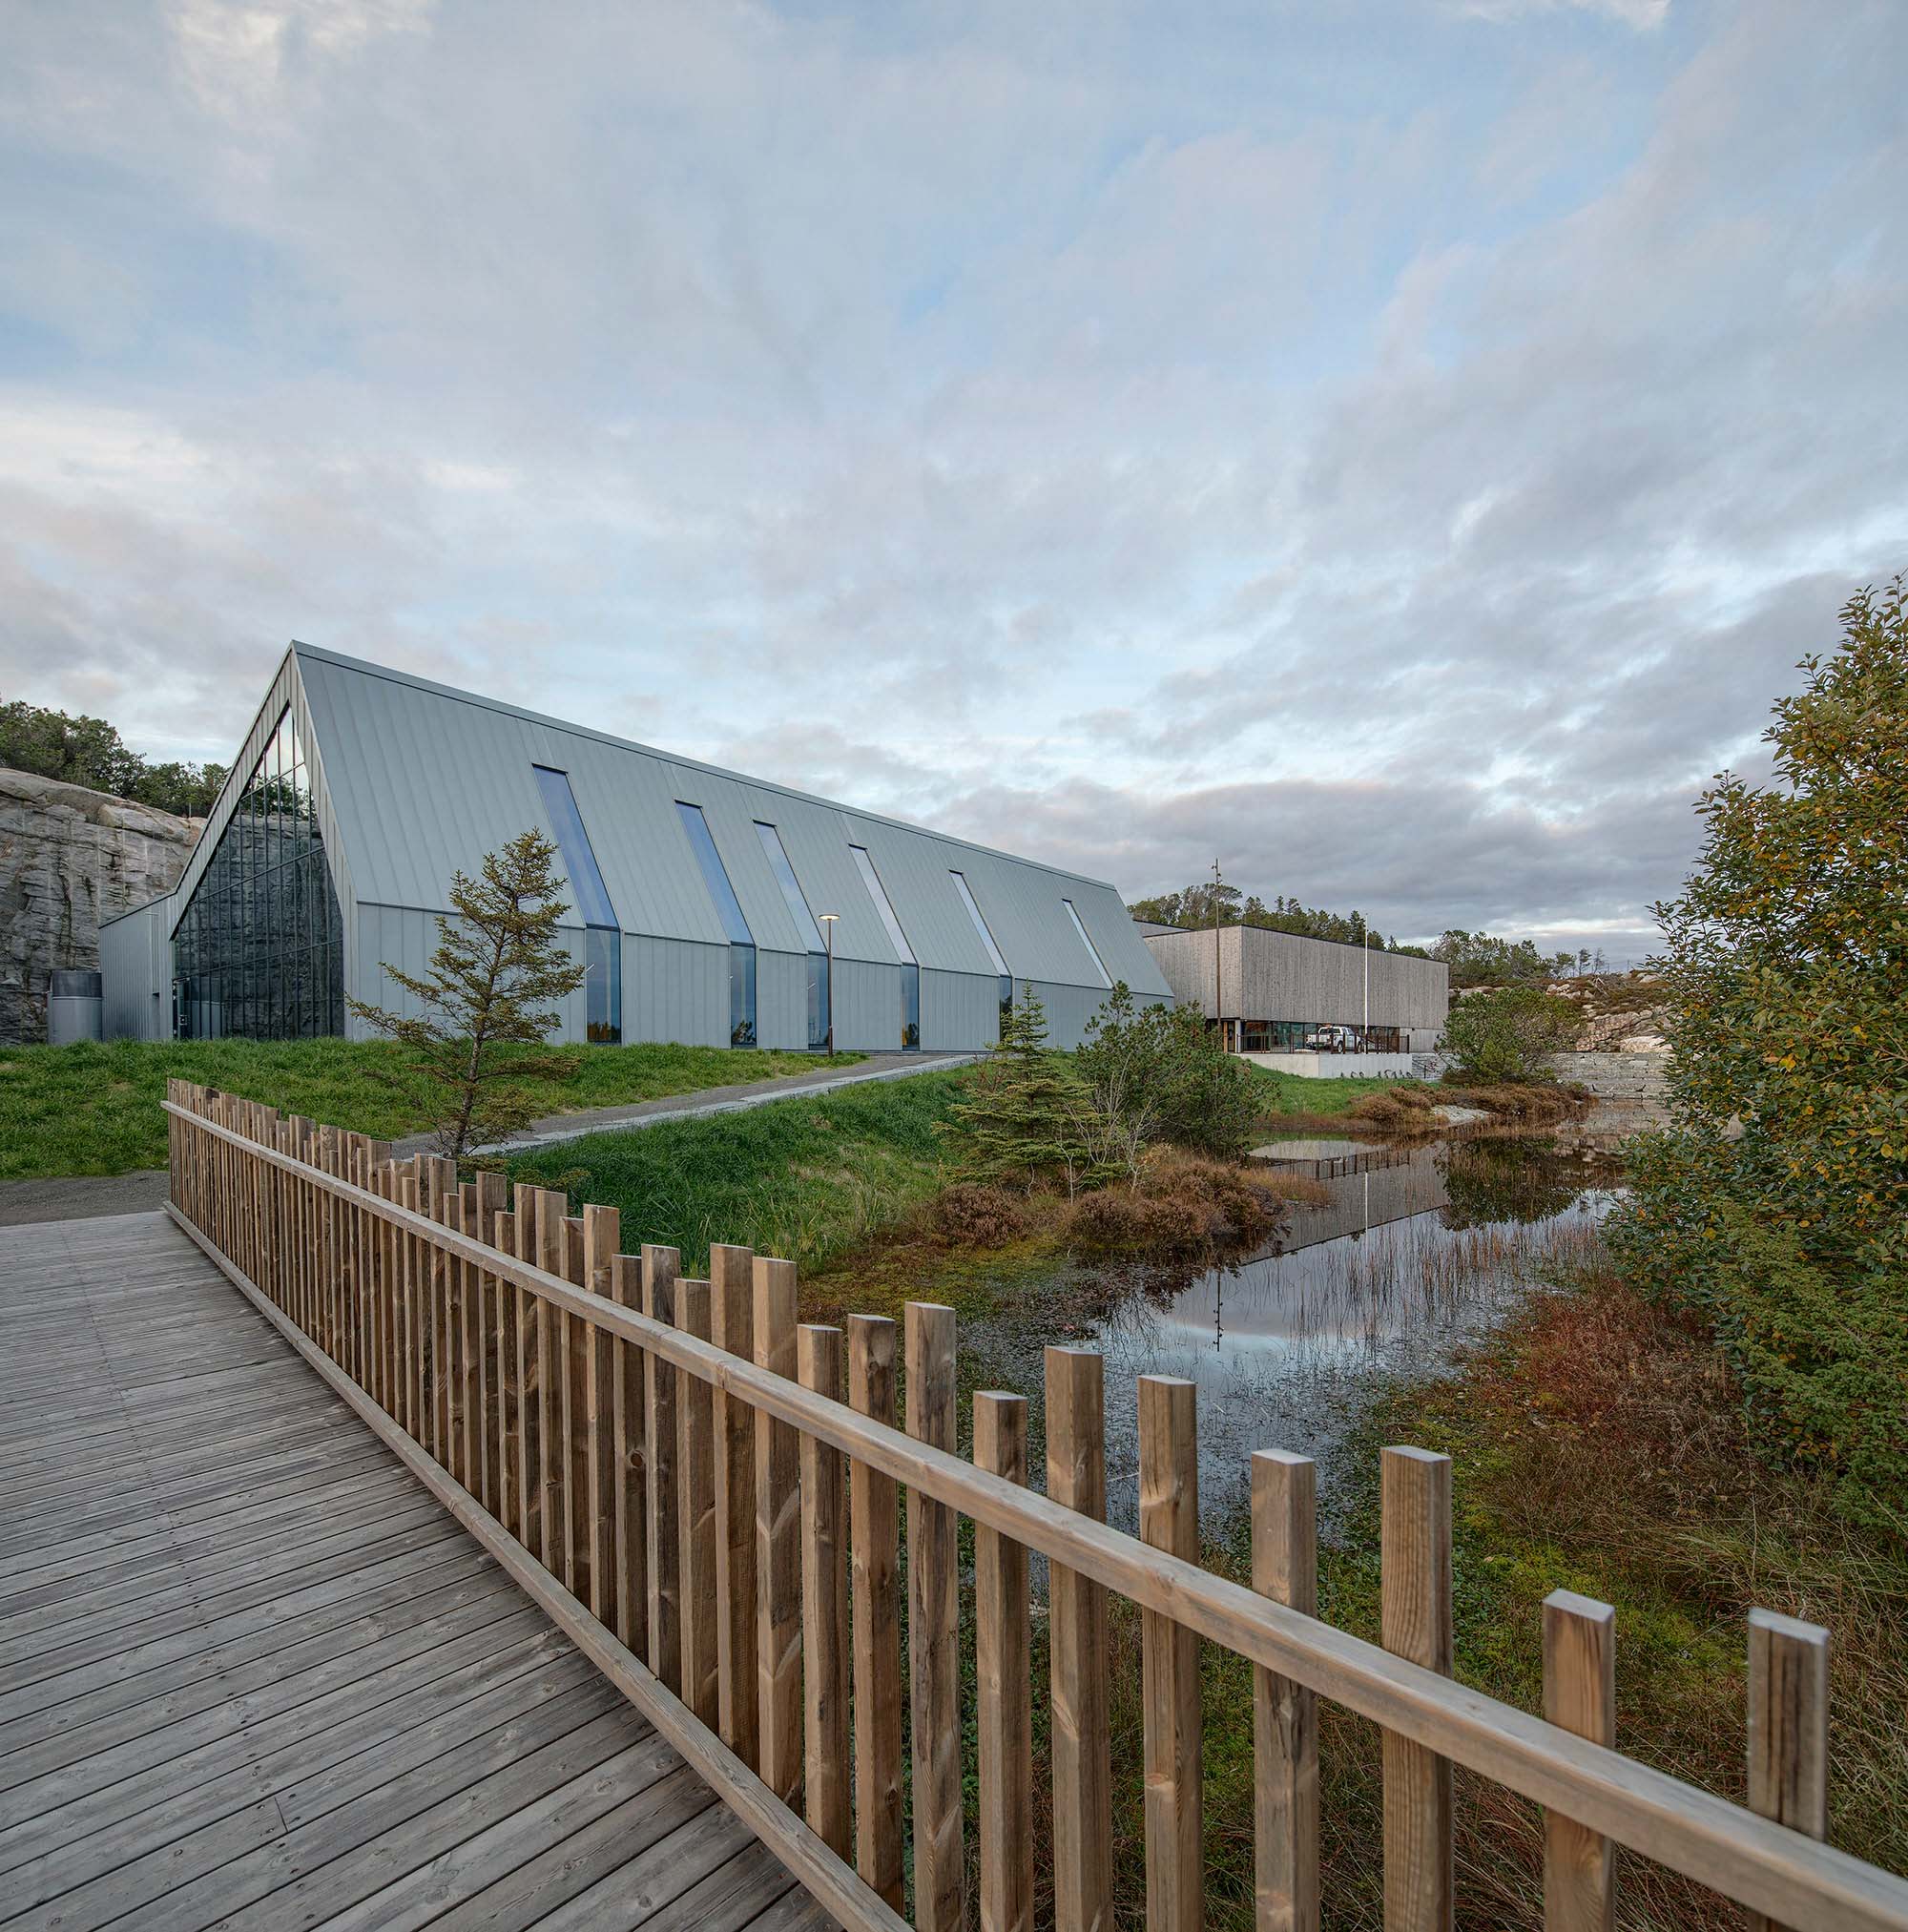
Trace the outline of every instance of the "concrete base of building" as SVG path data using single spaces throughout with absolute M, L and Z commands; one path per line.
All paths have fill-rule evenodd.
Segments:
M 1413 1074 L 1413 1056 L 1408 1053 L 1365 1052 L 1338 1053 L 1296 1051 L 1293 1052 L 1245 1052 L 1241 1057 L 1273 1070 L 1308 1078 L 1354 1077 L 1405 1079 Z

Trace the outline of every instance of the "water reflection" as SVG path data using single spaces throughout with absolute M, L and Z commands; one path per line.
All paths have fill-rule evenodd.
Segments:
M 1321 1502 L 1330 1506 L 1331 1449 L 1365 1401 L 1387 1381 L 1437 1371 L 1460 1344 L 1504 1319 L 1546 1258 L 1587 1247 L 1612 1196 L 1542 1140 L 1501 1140 L 1376 1151 L 1354 1143 L 1294 1144 L 1274 1157 L 1320 1181 L 1332 1196 L 1326 1205 L 1294 1210 L 1292 1230 L 1277 1246 L 1163 1295 L 1134 1294 L 1122 1298 L 1092 1338 L 1107 1355 L 1110 1514 L 1130 1528 L 1136 1515 L 1135 1376 L 1153 1373 L 1185 1377 L 1199 1383 L 1202 1510 L 1211 1517 L 1244 1502 L 1250 1450 L 1276 1445 L 1320 1458 Z

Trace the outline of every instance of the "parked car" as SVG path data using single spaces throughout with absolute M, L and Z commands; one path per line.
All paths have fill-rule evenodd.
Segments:
M 1336 1052 L 1357 1051 L 1359 1043 L 1356 1028 L 1341 1025 L 1328 1025 L 1317 1028 L 1306 1036 L 1305 1044 L 1308 1049 Z

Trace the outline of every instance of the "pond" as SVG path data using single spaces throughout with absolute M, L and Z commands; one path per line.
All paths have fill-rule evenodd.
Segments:
M 1271 1247 L 1186 1277 L 1080 1268 L 1072 1292 L 1105 1310 L 1072 1339 L 1106 1355 L 1109 1517 L 1130 1530 L 1137 1518 L 1136 1377 L 1150 1373 L 1184 1377 L 1199 1384 L 1201 1512 L 1209 1527 L 1245 1506 L 1252 1450 L 1276 1446 L 1317 1458 L 1321 1517 L 1330 1523 L 1341 1460 L 1332 1452 L 1376 1394 L 1389 1384 L 1438 1373 L 1463 1343 L 1486 1332 L 1512 1310 L 1546 1264 L 1587 1254 L 1613 1196 L 1605 1164 L 1542 1138 L 1491 1138 L 1397 1148 L 1345 1140 L 1273 1143 L 1259 1156 L 1321 1184 L 1330 1198 L 1322 1205 L 1293 1208 L 1290 1228 Z M 1040 1386 L 1039 1338 L 1009 1317 L 978 1325 L 970 1340 L 1019 1388 Z

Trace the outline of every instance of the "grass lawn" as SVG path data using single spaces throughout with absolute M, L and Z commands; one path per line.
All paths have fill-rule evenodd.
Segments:
M 426 1129 L 429 1120 L 376 1075 L 399 1062 L 399 1050 L 388 1042 L 322 1041 L 115 1042 L 97 1045 L 0 1048 L 0 1179 L 114 1174 L 164 1165 L 167 1153 L 161 1103 L 167 1077 L 178 1076 L 381 1138 L 397 1138 Z M 553 1113 L 624 1104 L 734 1083 L 857 1063 L 860 1054 L 820 1055 L 640 1044 L 622 1048 L 576 1047 L 557 1049 L 568 1070 L 563 1077 L 529 1083 L 540 1111 Z
M 510 1178 L 567 1190 L 572 1200 L 617 1207 L 625 1253 L 647 1241 L 677 1247 L 686 1275 L 703 1277 L 712 1241 L 742 1245 L 811 1267 L 841 1253 L 937 1192 L 943 1181 L 941 1142 L 934 1130 L 960 1091 L 962 1071 L 949 1070 L 782 1100 L 739 1112 L 663 1123 L 638 1131 L 596 1133 L 526 1153 L 505 1163 Z
M 1306 1078 L 1247 1063 L 1260 1095 L 1260 1104 L 1267 1116 L 1292 1115 L 1314 1118 L 1342 1115 L 1354 1103 L 1367 1094 L 1385 1091 L 1400 1084 L 1397 1077 Z

